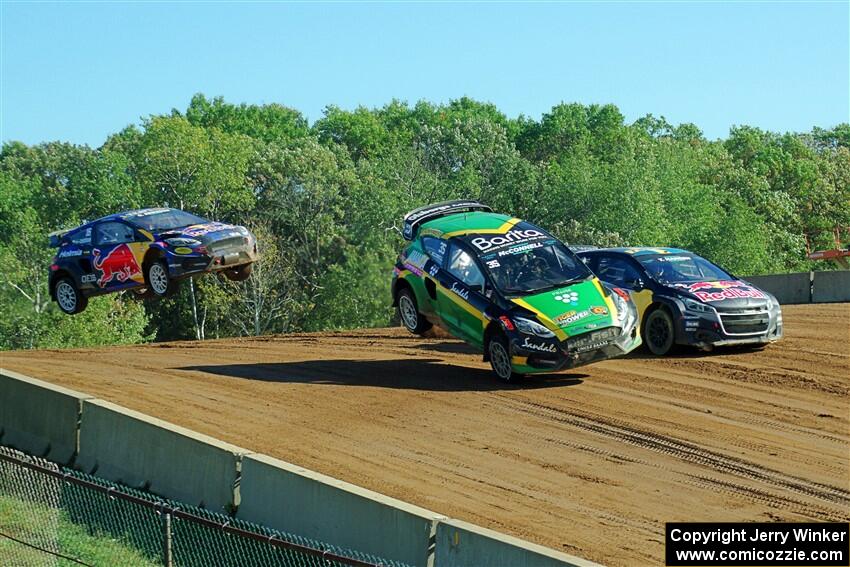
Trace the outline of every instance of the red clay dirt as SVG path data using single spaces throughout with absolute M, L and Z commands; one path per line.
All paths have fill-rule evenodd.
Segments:
M 414 337 L 399 328 L 76 350 L 0 352 L 1 366 L 88 393 L 258 452 L 262 452 L 442 513 L 610 565 L 663 564 L 663 534 L 666 521 L 850 520 L 850 303 L 784 307 L 786 339 L 759 352 L 723 349 L 711 354 L 692 352 L 662 360 L 639 355 L 528 380 L 520 387 L 500 385 L 477 355 L 455 339 Z

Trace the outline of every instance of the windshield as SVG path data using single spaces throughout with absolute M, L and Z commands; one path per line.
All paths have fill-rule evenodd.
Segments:
M 724 280 L 732 279 L 731 275 L 702 257 L 691 254 L 665 254 L 661 255 L 639 255 L 635 256 L 651 277 L 660 283 L 665 284 L 701 281 Z
M 504 246 L 495 251 L 482 251 L 479 255 L 495 286 L 508 295 L 524 295 L 554 289 L 590 277 L 591 273 L 579 259 L 555 238 L 539 233 L 539 237 L 509 246 Z
M 157 232 L 182 228 L 193 225 L 208 223 L 208 220 L 190 213 L 174 209 L 152 209 L 133 214 L 126 216 L 127 220 L 144 229 L 153 232 Z

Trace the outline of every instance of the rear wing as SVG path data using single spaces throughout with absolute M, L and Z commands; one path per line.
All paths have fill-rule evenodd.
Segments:
M 470 211 L 475 211 L 492 212 L 492 208 L 488 206 L 472 200 L 453 200 L 427 205 L 413 210 L 407 213 L 403 220 L 403 228 L 402 235 L 407 240 L 412 240 L 416 232 L 417 227 L 425 222 L 451 214 Z
M 54 248 L 60 247 L 62 237 L 73 229 L 66 229 L 62 230 L 59 230 L 49 233 L 49 247 Z

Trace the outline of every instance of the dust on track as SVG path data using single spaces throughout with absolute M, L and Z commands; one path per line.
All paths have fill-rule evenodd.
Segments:
M 254 450 L 266 453 L 431 509 L 611 565 L 663 564 L 663 530 L 666 521 L 706 521 L 849 520 L 850 508 L 850 303 L 784 307 L 786 339 L 761 351 L 723 350 L 708 355 L 692 352 L 662 360 L 639 355 L 531 379 L 518 388 L 495 382 L 486 366 L 466 345 L 447 338 L 418 339 L 397 328 L 82 350 L 21 351 L 0 353 L 1 366 L 71 387 Z

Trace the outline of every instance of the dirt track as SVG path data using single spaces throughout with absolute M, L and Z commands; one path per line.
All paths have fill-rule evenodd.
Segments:
M 236 444 L 308 467 L 440 512 L 611 565 L 663 564 L 664 521 L 710 521 L 849 520 L 850 512 L 850 304 L 784 307 L 786 339 L 760 352 L 724 351 L 708 355 L 691 353 L 668 359 L 631 358 L 609 361 L 567 373 L 529 379 L 523 387 L 506 387 L 496 382 L 485 365 L 461 343 L 447 339 L 419 339 L 396 329 L 80 350 L 0 353 L 1 366 L 95 395 Z

